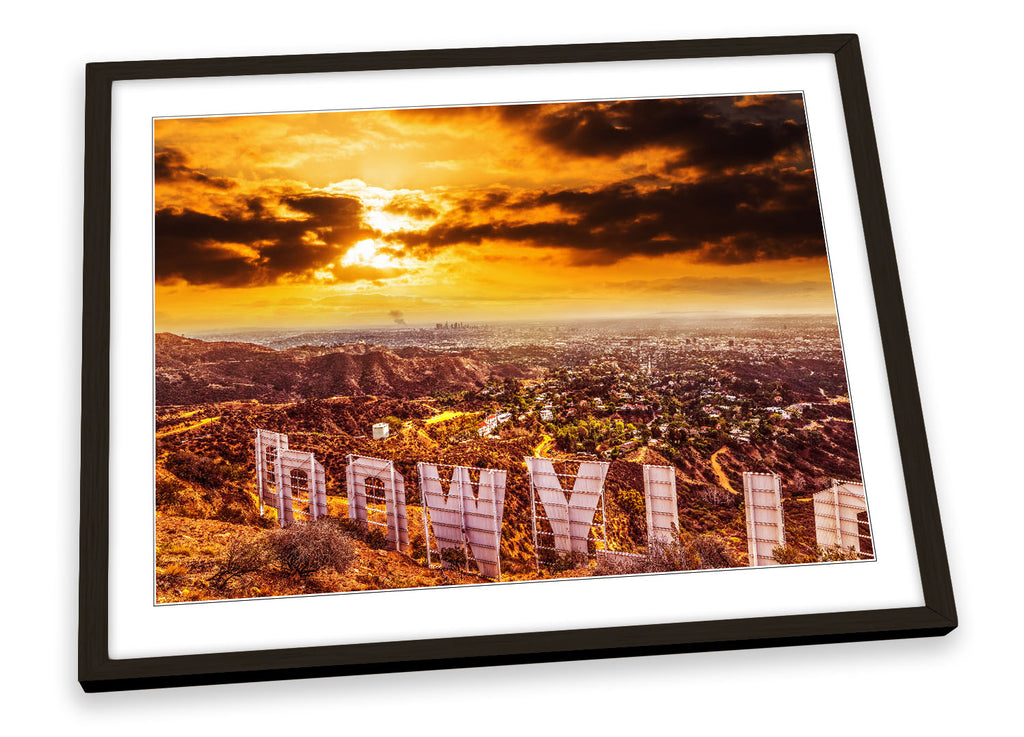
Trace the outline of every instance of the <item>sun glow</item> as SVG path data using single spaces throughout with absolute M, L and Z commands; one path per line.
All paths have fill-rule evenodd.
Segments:
M 371 210 L 364 213 L 364 221 L 370 226 L 382 234 L 389 234 L 404 230 L 414 230 L 418 228 L 418 223 L 407 217 L 379 210 Z
M 400 267 L 400 263 L 387 253 L 382 251 L 383 245 L 372 239 L 364 239 L 354 244 L 340 260 L 340 266 L 369 266 L 380 269 Z

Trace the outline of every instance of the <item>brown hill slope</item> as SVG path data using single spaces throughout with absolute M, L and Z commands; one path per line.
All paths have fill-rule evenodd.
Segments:
M 158 511 L 156 515 L 156 574 L 157 603 L 273 596 L 301 595 L 334 592 L 391 589 L 475 583 L 485 583 L 486 579 L 456 570 L 428 569 L 422 562 L 395 551 L 373 549 L 361 542 L 354 540 L 355 560 L 342 574 L 326 569 L 304 579 L 270 565 L 261 570 L 244 575 L 225 586 L 214 586 L 213 577 L 233 541 L 251 542 L 263 533 L 258 527 L 215 520 L 171 515 Z
M 395 351 L 383 347 L 359 345 L 328 348 L 301 347 L 280 351 L 252 344 L 232 342 L 210 342 L 159 332 L 155 340 L 156 398 L 158 405 L 189 404 L 256 399 L 267 402 L 287 402 L 303 399 L 337 396 L 384 395 L 399 398 L 421 397 L 434 393 L 481 388 L 492 378 L 535 378 L 539 369 L 485 361 L 477 353 L 447 354 L 422 349 Z

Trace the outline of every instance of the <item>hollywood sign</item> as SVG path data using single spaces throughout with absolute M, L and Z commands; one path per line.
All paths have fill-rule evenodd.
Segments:
M 743 485 L 749 565 L 753 567 L 777 565 L 773 555 L 774 549 L 785 545 L 785 536 L 780 479 L 778 474 L 743 472 Z
M 424 530 L 433 530 L 434 545 L 427 536 L 428 565 L 432 567 L 435 549 L 441 565 L 452 565 L 451 561 L 444 558 L 447 550 L 462 552 L 466 561 L 475 560 L 480 575 L 500 580 L 500 543 L 507 474 L 506 470 L 486 469 L 420 462 L 417 466 L 421 494 Z
M 833 480 L 830 487 L 813 494 L 816 544 L 821 549 L 838 549 L 847 553 L 852 552 L 860 559 L 873 558 L 873 548 L 869 528 L 866 501 L 863 484 L 858 482 L 842 482 Z M 777 565 L 773 555 L 775 548 L 786 546 L 781 487 L 778 474 L 744 472 L 743 482 L 749 564 L 751 567 Z
M 507 475 L 506 470 L 421 462 L 417 466 L 428 566 L 451 567 L 455 559 L 473 564 L 481 576 L 501 580 L 500 548 Z M 534 549 L 539 567 L 541 550 L 561 555 L 619 554 L 609 548 L 605 522 L 604 485 L 610 463 L 601 461 L 569 461 L 577 470 L 556 472 L 554 460 L 547 458 L 524 457 L 529 479 Z M 316 519 L 327 514 L 325 472 L 312 453 L 289 450 L 287 434 L 256 430 L 257 487 L 262 515 L 265 505 L 276 508 L 280 526 Z M 409 551 L 410 541 L 404 478 L 391 460 L 351 454 L 345 460 L 349 518 L 381 531 L 390 550 Z M 863 484 L 834 482 L 832 487 L 813 495 L 818 546 L 852 549 L 862 557 L 872 557 Z M 778 474 L 743 473 L 749 566 L 775 565 L 774 549 L 786 545 L 781 488 Z M 675 469 L 668 466 L 642 464 L 648 545 L 675 543 L 679 529 Z
M 821 547 L 834 547 L 847 551 L 853 551 L 860 558 L 870 558 L 874 555 L 872 541 L 869 530 L 866 501 L 863 484 L 855 482 L 842 482 L 834 480 L 829 488 L 822 490 L 813 495 L 816 534 L 817 544 Z
M 302 452 L 288 449 L 288 435 L 257 429 L 255 441 L 255 452 L 257 487 L 261 516 L 266 505 L 277 510 L 279 524 L 285 526 L 293 523 L 316 519 L 327 514 L 326 489 L 326 478 L 324 469 L 311 452 Z
M 507 474 L 505 470 L 423 462 L 417 464 L 428 564 L 449 565 L 449 550 L 460 551 L 482 576 L 501 580 L 500 551 Z M 582 461 L 575 472 L 556 472 L 552 459 L 527 457 L 535 549 L 549 549 L 561 555 L 588 554 L 594 538 L 595 515 L 599 512 L 602 538 L 597 544 L 603 551 L 609 550 L 604 527 L 604 484 L 609 462 Z M 263 512 L 265 502 L 277 509 L 281 527 L 327 514 L 323 467 L 312 454 L 289 450 L 287 435 L 258 429 L 256 435 L 257 486 Z M 345 460 L 349 518 L 384 532 L 387 548 L 407 552 L 410 543 L 404 478 L 391 460 L 351 454 Z M 643 465 L 643 473 L 649 543 L 673 541 L 678 529 L 675 472 L 671 466 Z M 305 492 L 304 478 L 314 479 L 315 493 Z

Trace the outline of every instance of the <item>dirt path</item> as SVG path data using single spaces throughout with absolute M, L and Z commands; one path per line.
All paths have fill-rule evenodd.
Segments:
M 466 415 L 468 413 L 459 411 L 449 410 L 435 415 L 425 420 L 425 424 L 432 424 L 445 421 Z
M 218 415 L 217 417 L 205 418 L 194 423 L 182 426 L 178 426 L 165 430 L 155 433 L 157 438 L 189 431 L 210 423 L 215 422 L 222 418 Z
M 428 425 L 443 422 L 470 414 L 466 412 L 448 410 L 436 414 L 424 420 L 424 424 Z M 437 441 L 432 438 L 422 428 L 415 428 L 415 437 L 432 445 L 438 445 Z M 413 421 L 409 420 L 404 422 L 398 432 L 406 432 L 413 428 Z
M 535 457 L 547 457 L 547 452 L 554 443 L 555 439 L 552 436 L 545 434 L 539 444 L 534 448 L 533 455 Z
M 714 453 L 711 457 L 711 462 L 713 470 L 718 480 L 720 486 L 727 491 L 735 495 L 739 493 L 732 486 L 728 478 L 724 472 L 718 460 L 718 456 L 722 453 L 727 451 L 727 447 L 723 446 Z

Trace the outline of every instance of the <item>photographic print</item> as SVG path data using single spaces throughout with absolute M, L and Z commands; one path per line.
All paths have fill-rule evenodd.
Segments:
M 156 604 L 676 572 L 802 564 L 871 562 L 874 554 L 841 335 L 816 183 L 808 114 L 800 91 L 770 94 L 167 118 L 153 120 L 155 312 L 155 593 Z

